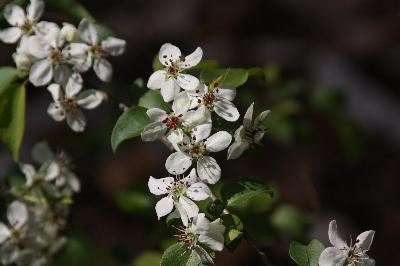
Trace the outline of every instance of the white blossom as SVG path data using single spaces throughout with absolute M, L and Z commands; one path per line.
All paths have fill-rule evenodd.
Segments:
M 4 223 L 0 222 L 0 245 L 5 241 L 10 238 L 14 238 L 16 239 L 20 238 L 21 229 L 26 223 L 28 219 L 28 212 L 27 208 L 23 202 L 17 201 L 13 201 L 9 206 L 7 210 L 7 217 L 9 226 L 5 225 Z
M 375 231 L 366 231 L 360 234 L 356 239 L 355 243 L 350 242 L 350 246 L 345 242 L 338 233 L 336 221 L 334 220 L 330 222 L 328 231 L 329 239 L 333 247 L 329 247 L 324 250 L 321 254 L 319 260 L 319 265 L 322 266 L 374 266 L 376 262 L 365 253 L 369 250 L 372 243 Z
M 27 36 L 31 34 L 34 30 L 38 21 L 41 17 L 44 10 L 44 1 L 40 0 L 31 0 L 25 11 L 19 6 L 14 4 L 9 4 L 5 6 L 3 14 L 6 20 L 12 27 L 7 28 L 0 31 L 0 40 L 6 43 L 15 43 L 23 36 Z
M 205 246 L 214 251 L 222 251 L 224 247 L 224 235 L 225 227 L 221 223 L 220 219 L 211 222 L 206 218 L 204 213 L 200 213 L 194 217 L 189 225 L 185 228 L 178 228 L 179 232 L 179 241 L 183 242 L 189 245 L 191 249 L 196 252 L 203 262 L 213 264 L 213 260 L 206 250 L 202 247 Z
M 259 114 L 253 121 L 253 109 L 254 103 L 252 103 L 246 112 L 243 121 L 243 125 L 238 128 L 235 132 L 234 136 L 235 140 L 233 144 L 229 147 L 228 152 L 228 159 L 235 159 L 239 157 L 246 150 L 253 144 L 259 144 L 263 137 L 265 133 L 265 127 L 261 124 L 270 112 L 269 110 L 264 111 Z
M 202 49 L 199 46 L 194 52 L 187 56 L 183 56 L 179 48 L 169 43 L 166 43 L 161 46 L 159 53 L 159 60 L 165 69 L 156 71 L 149 78 L 147 85 L 148 88 L 154 90 L 159 89 L 164 100 L 164 101 L 169 102 L 173 100 L 176 94 L 178 94 L 181 88 L 185 90 L 194 90 L 199 84 L 199 80 L 194 76 L 184 73 L 184 71 L 197 65 L 201 61 L 203 53 Z
M 49 105 L 47 112 L 55 121 L 62 121 L 66 119 L 67 123 L 73 131 L 78 132 L 84 131 L 86 124 L 86 119 L 83 113 L 80 109 L 80 107 L 86 109 L 94 109 L 103 101 L 103 94 L 97 90 L 91 89 L 81 91 L 83 81 L 81 77 L 78 73 L 74 73 L 69 79 L 65 87 L 65 92 L 60 84 L 53 83 L 48 88 L 53 98 L 54 102 Z
M 178 175 L 183 173 L 191 166 L 193 162 L 196 162 L 196 168 L 200 179 L 209 184 L 215 184 L 220 179 L 221 173 L 221 169 L 215 159 L 206 154 L 221 151 L 228 147 L 232 140 L 232 136 L 226 131 L 219 131 L 210 136 L 209 137 L 210 132 L 203 131 L 205 132 L 199 132 L 190 138 L 187 135 L 183 136 L 182 140 L 175 145 L 176 152 L 170 155 L 167 159 L 165 166 L 169 173 Z
M 95 25 L 86 19 L 84 19 L 79 23 L 78 29 L 81 39 L 88 45 L 87 50 L 90 52 L 88 56 L 84 53 L 74 53 L 74 57 L 84 61 L 92 62 L 94 70 L 99 79 L 105 82 L 109 82 L 111 79 L 113 73 L 113 69 L 111 64 L 106 58 L 110 56 L 119 56 L 125 51 L 126 41 L 118 38 L 112 37 L 107 37 L 106 39 L 102 40 L 99 39 L 99 35 L 95 26 Z
M 178 178 L 168 177 L 157 179 L 150 177 L 148 184 L 150 192 L 155 195 L 167 195 L 158 201 L 155 208 L 158 218 L 159 219 L 173 211 L 174 205 L 180 214 L 183 224 L 187 225 L 189 219 L 197 215 L 199 211 L 198 207 L 192 200 L 198 201 L 207 199 L 210 196 L 211 192 L 206 184 L 197 181 L 197 177 L 195 169 L 192 169 L 189 175 L 183 178 Z
M 190 106 L 190 99 L 186 92 L 180 92 L 175 98 L 172 107 L 172 111 L 167 113 L 166 111 L 158 108 L 151 108 L 147 110 L 147 114 L 153 122 L 145 127 L 141 134 L 142 140 L 147 141 L 153 141 L 163 136 L 168 132 L 168 139 L 173 146 L 183 138 L 184 133 L 197 132 L 201 130 L 206 130 L 211 131 L 211 117 L 205 108 L 199 108 L 196 110 L 188 110 Z
M 209 85 L 201 84 L 193 91 L 188 92 L 192 99 L 191 108 L 197 107 L 200 105 L 204 105 L 209 111 L 213 111 L 222 118 L 230 122 L 233 122 L 239 119 L 240 115 L 236 107 L 232 102 L 236 95 L 236 88 L 220 88 L 217 82 L 213 84 Z

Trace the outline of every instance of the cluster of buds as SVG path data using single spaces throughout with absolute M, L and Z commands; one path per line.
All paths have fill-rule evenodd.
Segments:
M 61 249 L 66 242 L 66 238 L 60 234 L 65 226 L 73 194 L 80 190 L 80 183 L 78 179 L 70 169 L 70 158 L 63 152 L 54 154 L 45 142 L 34 145 L 33 152 L 33 159 L 41 165 L 37 171 L 34 166 L 30 164 L 21 164 L 20 168 L 25 177 L 25 182 L 19 185 L 11 186 L 10 193 L 13 198 L 7 209 L 7 221 L 0 222 L 0 260 L 3 265 L 39 266 L 44 265 L 48 265 L 53 255 Z

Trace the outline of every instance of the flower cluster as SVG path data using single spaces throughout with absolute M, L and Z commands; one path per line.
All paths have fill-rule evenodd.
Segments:
M 366 253 L 370 248 L 374 237 L 375 231 L 371 230 L 361 233 L 356 239 L 354 243 L 351 240 L 349 245 L 345 242 L 339 234 L 337 229 L 337 225 L 335 220 L 330 222 L 328 231 L 329 239 L 333 247 L 329 247 L 324 250 L 321 254 L 319 260 L 319 265 L 322 266 L 375 266 L 375 260 L 369 257 Z
M 17 68 L 23 71 L 29 72 L 29 80 L 35 87 L 47 86 L 53 97 L 54 101 L 48 108 L 48 114 L 56 121 L 66 121 L 73 131 L 79 132 L 85 130 L 86 120 L 80 108 L 92 109 L 98 106 L 103 100 L 104 94 L 96 90 L 92 89 L 82 91 L 83 81 L 81 74 L 92 68 L 100 80 L 106 82 L 111 80 L 113 69 L 111 63 L 107 60 L 111 56 L 118 56 L 124 52 L 126 44 L 124 40 L 112 37 L 101 39 L 95 25 L 86 19 L 82 20 L 77 28 L 70 23 L 63 23 L 62 27 L 52 22 L 40 21 L 45 6 L 43 0 L 31 0 L 25 12 L 19 5 L 9 4 L 4 8 L 4 17 L 11 26 L 0 31 L 0 40 L 6 43 L 17 43 L 16 51 L 13 55 Z
M 157 139 L 167 139 L 175 151 L 167 159 L 165 165 L 167 170 L 171 176 L 158 179 L 150 177 L 148 184 L 150 192 L 155 195 L 165 195 L 157 203 L 155 207 L 158 219 L 167 215 L 176 209 L 180 216 L 183 226 L 178 229 L 179 240 L 188 244 L 199 256 L 204 262 L 212 262 L 211 255 L 204 250 L 222 251 L 224 244 L 224 228 L 219 219 L 210 222 L 200 210 L 196 202 L 210 198 L 216 199 L 208 185 L 217 183 L 221 177 L 221 169 L 218 163 L 211 155 L 229 148 L 228 159 L 238 158 L 244 150 L 248 148 L 254 143 L 259 143 L 263 137 L 264 129 L 261 124 L 269 111 L 262 112 L 252 123 L 253 103 L 249 108 L 244 118 L 244 124 L 235 132 L 235 140 L 232 146 L 232 135 L 226 131 L 217 131 L 213 129 L 213 117 L 217 116 L 229 122 L 237 121 L 240 116 L 239 111 L 232 102 L 236 95 L 236 88 L 225 88 L 219 84 L 217 80 L 211 80 L 207 83 L 201 83 L 199 79 L 187 72 L 201 61 L 203 53 L 200 46 L 189 56 L 183 56 L 179 48 L 166 42 L 159 51 L 159 59 L 164 68 L 153 73 L 148 80 L 147 87 L 153 90 L 159 89 L 165 103 L 173 102 L 170 110 L 164 110 L 157 108 L 151 108 L 146 111 L 152 122 L 145 127 L 141 134 L 142 140 L 147 141 L 153 141 Z M 190 173 L 185 176 L 186 171 Z
M 33 157 L 36 162 L 41 164 L 40 169 L 35 169 L 34 165 L 26 164 L 20 164 L 21 171 L 25 176 L 25 184 L 11 187 L 11 193 L 14 199 L 9 205 L 7 211 L 7 221 L 0 222 L 0 260 L 3 265 L 30 265 L 35 266 L 48 265 L 51 256 L 60 250 L 64 245 L 66 241 L 65 237 L 60 235 L 60 231 L 64 228 L 69 210 L 69 205 L 72 201 L 72 195 L 80 190 L 80 182 L 73 172 L 70 171 L 70 160 L 64 152 L 54 154 L 45 143 L 38 143 L 33 149 Z

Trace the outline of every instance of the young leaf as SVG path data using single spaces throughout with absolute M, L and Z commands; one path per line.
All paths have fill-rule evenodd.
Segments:
M 168 112 L 171 110 L 171 105 L 168 103 L 164 102 L 164 101 L 159 91 L 153 90 L 149 90 L 139 98 L 139 100 L 138 105 L 148 109 L 153 108 L 157 108 L 162 109 Z
M 221 189 L 221 196 L 224 202 L 226 202 L 227 208 L 236 211 L 246 211 L 248 205 L 254 198 L 264 196 L 262 199 L 268 199 L 272 198 L 273 194 L 273 190 L 265 184 L 259 181 L 253 180 L 239 180 L 235 181 L 225 181 Z
M 301 243 L 295 241 L 291 242 L 289 249 L 289 253 L 291 258 L 300 266 L 318 266 L 318 262 L 320 255 L 324 249 L 324 245 L 319 241 L 314 239 L 307 246 L 300 244 Z
M 220 87 L 236 88 L 242 85 L 247 81 L 248 77 L 248 70 L 241 68 L 229 68 L 225 69 L 217 68 L 212 69 L 206 69 L 201 72 L 200 77 L 201 82 L 210 82 L 208 83 L 218 82 Z
M 131 265 L 134 266 L 158 266 L 160 265 L 161 255 L 159 252 L 155 251 L 145 251 L 137 256 L 133 261 Z
M 0 69 L 0 139 L 5 143 L 12 155 L 13 161 L 18 161 L 20 148 L 22 141 L 24 132 L 25 120 L 25 88 L 26 82 L 17 81 L 21 78 L 21 74 L 17 69 L 5 67 Z
M 115 125 L 111 137 L 111 143 L 113 151 L 115 152 L 118 146 L 124 141 L 128 139 L 133 138 L 140 135 L 145 126 L 152 122 L 146 113 L 146 108 L 138 106 L 131 108 L 120 116 Z
M 224 242 L 228 249 L 232 251 L 239 245 L 243 237 L 243 225 L 240 219 L 236 215 L 232 214 L 225 214 L 221 216 L 222 223 L 225 227 L 224 238 Z
M 164 253 L 161 259 L 160 265 L 163 266 L 204 266 L 207 265 L 203 263 L 198 255 L 195 250 L 190 249 L 190 248 L 187 244 L 183 243 L 176 243 L 168 248 Z

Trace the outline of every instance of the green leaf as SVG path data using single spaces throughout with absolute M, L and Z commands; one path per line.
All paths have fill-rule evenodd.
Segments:
M 242 85 L 247 81 L 248 77 L 248 70 L 241 68 L 229 68 L 225 69 L 217 68 L 212 69 L 206 69 L 201 72 L 200 77 L 201 82 L 207 82 L 211 83 L 218 82 L 220 87 L 232 87 L 236 88 Z
M 243 237 L 243 224 L 239 217 L 233 214 L 225 214 L 221 216 L 222 223 L 225 227 L 224 238 L 224 242 L 228 249 L 232 251 L 239 245 Z
M 164 253 L 161 259 L 160 265 L 163 266 L 204 266 L 207 265 L 203 263 L 198 255 L 195 251 L 190 249 L 190 248 L 187 244 L 183 243 L 176 243 L 168 248 Z
M 215 60 L 201 60 L 199 64 L 190 69 L 189 71 L 194 70 L 203 70 L 213 68 L 217 68 L 219 67 L 219 63 Z
M 168 215 L 166 219 L 166 222 L 167 226 L 171 226 L 173 224 L 178 223 L 182 220 L 181 219 L 180 215 L 177 209 L 176 209 Z
M 133 261 L 131 265 L 134 266 L 159 266 L 160 264 L 161 256 L 162 256 L 159 252 L 155 251 L 147 251 L 138 255 Z
M 292 239 L 302 239 L 310 224 L 310 218 L 305 214 L 295 207 L 287 204 L 282 204 L 284 205 L 279 206 L 271 216 L 271 222 L 274 227 L 282 233 L 286 234 L 288 236 Z
M 141 185 L 133 188 L 127 189 L 121 191 L 116 194 L 115 200 L 117 204 L 120 209 L 127 213 L 136 215 L 140 214 L 145 215 L 152 215 L 154 212 L 154 207 L 156 203 L 156 198 L 151 195 L 148 191 L 147 185 Z
M 120 116 L 115 125 L 111 137 L 111 143 L 113 151 L 115 152 L 118 146 L 124 141 L 128 139 L 133 138 L 140 135 L 145 126 L 151 122 L 150 118 L 146 115 L 146 108 L 141 107 L 137 106 L 131 108 Z
M 289 253 L 291 258 L 300 266 L 318 266 L 318 262 L 320 255 L 324 249 L 324 245 L 319 241 L 317 240 L 313 240 L 306 246 L 301 244 L 295 241 L 291 242 L 289 249 Z
M 146 93 L 141 96 L 138 102 L 138 105 L 148 109 L 153 108 L 158 108 L 164 110 L 168 112 L 172 109 L 170 104 L 165 102 L 162 97 L 159 91 L 157 90 L 148 90 Z
M 22 73 L 14 68 L 5 67 L 0 69 L 0 139 L 5 143 L 12 155 L 13 161 L 18 161 L 20 148 L 23 138 L 25 123 L 25 89 L 26 81 L 20 81 Z
M 153 71 L 161 70 L 165 68 L 164 67 L 159 60 L 158 52 L 153 59 L 152 65 L 153 69 Z
M 76 20 L 80 20 L 84 18 L 90 19 L 90 20 L 94 21 L 94 18 L 90 13 L 79 1 L 73 0 L 49 0 L 51 1 L 46 1 L 46 7 L 50 10 L 58 12 L 64 15 L 70 16 L 71 17 Z
M 221 189 L 221 196 L 223 200 L 226 204 L 229 209 L 236 211 L 245 211 L 251 202 L 257 197 L 263 196 L 263 200 L 270 200 L 273 196 L 273 190 L 264 183 L 260 181 L 254 180 L 245 180 L 229 181 L 225 181 Z

